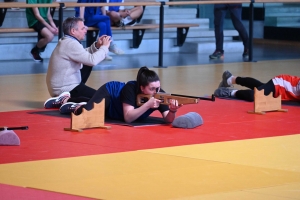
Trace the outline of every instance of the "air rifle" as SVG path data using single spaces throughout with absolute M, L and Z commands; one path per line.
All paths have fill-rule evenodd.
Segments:
M 146 102 L 152 97 L 161 100 L 161 104 L 169 105 L 171 99 L 177 100 L 179 105 L 191 104 L 195 104 L 199 102 L 199 100 L 202 100 L 215 101 L 215 97 L 213 94 L 210 98 L 208 97 L 201 97 L 184 95 L 176 94 L 161 93 L 157 93 L 153 95 L 139 94 L 137 96 L 137 105 L 140 106 L 144 104 Z

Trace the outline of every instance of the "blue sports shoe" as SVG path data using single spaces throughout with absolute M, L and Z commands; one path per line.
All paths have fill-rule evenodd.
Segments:
M 55 108 L 60 108 L 63 104 L 63 102 L 67 99 L 69 99 L 71 95 L 70 94 L 69 92 L 64 92 L 57 97 L 49 98 L 44 104 L 44 108 L 48 109 Z
M 59 110 L 61 114 L 67 114 L 74 113 L 75 115 L 76 110 L 81 106 L 86 104 L 86 102 L 76 103 L 72 102 L 68 102 L 68 103 L 63 104 L 60 108 Z

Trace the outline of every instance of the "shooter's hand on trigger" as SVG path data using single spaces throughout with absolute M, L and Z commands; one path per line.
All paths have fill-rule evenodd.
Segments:
M 150 108 L 154 108 L 155 109 L 159 107 L 161 100 L 157 99 L 153 97 L 151 97 L 145 104 Z

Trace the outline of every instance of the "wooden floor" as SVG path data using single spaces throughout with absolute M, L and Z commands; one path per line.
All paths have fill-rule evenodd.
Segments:
M 107 178 L 105 180 L 80 184 L 95 184 L 107 194 L 107 199 L 201 199 L 209 200 L 224 199 L 290 200 L 295 199 L 300 200 L 300 170 L 299 155 L 300 129 L 297 135 L 258 139 L 196 145 L 128 152 L 128 153 L 72 158 L 63 161 L 59 159 L 28 163 L 17 163 L 10 165 L 0 165 L 0 169 L 8 172 L 0 175 L 0 182 L 6 178 L 11 168 L 19 172 L 24 168 L 32 170 L 23 176 L 31 176 L 37 173 L 42 173 L 42 169 L 48 166 L 57 166 L 61 174 L 67 174 L 71 168 L 79 174 L 75 176 L 95 175 L 87 173 L 95 166 L 102 165 L 101 170 L 95 170 Z M 166 92 L 197 96 L 211 95 L 219 84 L 223 71 L 228 70 L 234 75 L 255 77 L 265 83 L 277 74 L 290 74 L 300 76 L 300 55 L 298 59 L 287 59 L 249 62 L 218 63 L 181 66 L 174 66 L 166 68 L 150 68 L 155 70 L 161 79 L 161 86 Z M 41 109 L 45 100 L 49 97 L 45 81 L 46 73 L 25 73 L 0 75 L 0 112 L 5 112 L 23 110 Z M 115 80 L 127 82 L 136 78 L 138 68 L 129 67 L 125 69 L 104 69 L 93 71 L 87 85 L 97 88 L 108 81 Z M 75 194 L 77 189 L 82 191 L 83 197 L 93 197 L 93 192 L 87 187 L 83 187 L 74 179 L 70 194 Z M 162 169 L 160 176 L 165 181 L 151 179 L 151 170 L 156 166 Z M 152 181 L 139 186 L 133 183 L 141 176 Z M 59 185 L 52 186 L 58 188 L 54 191 L 65 193 L 64 181 Z M 121 184 L 124 188 L 121 194 L 116 194 L 113 188 Z M 179 172 L 182 162 L 192 167 L 182 169 L 189 169 L 183 173 Z M 160 183 L 168 183 L 169 188 L 179 188 L 170 191 L 161 189 L 166 186 Z M 265 174 L 274 174 L 273 179 L 260 179 Z M 40 179 L 32 179 L 32 184 L 41 185 Z M 213 183 L 220 182 L 216 190 L 209 186 Z M 22 182 L 16 183 L 8 177 L 7 182 L 11 181 L 13 185 L 22 185 Z M 80 162 L 87 164 L 83 170 L 78 166 Z M 253 151 L 262 153 L 260 158 L 255 157 Z M 185 188 L 185 182 L 196 187 L 194 188 Z M 148 166 L 142 166 L 140 161 L 134 158 L 142 159 Z M 118 182 L 119 178 L 127 180 L 126 184 Z M 204 179 L 201 184 L 196 182 L 196 178 Z M 118 161 L 119 159 L 124 160 L 120 169 Z M 178 168 L 169 168 L 171 162 Z M 50 179 L 56 174 L 48 173 Z M 125 168 L 129 166 L 137 166 L 133 169 Z M 112 171 L 119 173 L 107 175 Z M 126 161 L 134 161 L 129 165 Z M 232 179 L 230 183 L 223 181 Z M 15 177 L 23 175 L 19 173 Z M 234 176 L 239 173 L 240 177 Z M 195 189 L 204 188 L 200 191 Z M 0 195 L 2 190 L 0 184 Z
M 181 66 L 177 66 L 165 68 L 152 68 L 157 72 L 161 79 L 161 85 L 164 90 L 171 93 L 199 96 L 206 95 L 211 95 L 217 87 L 221 79 L 223 71 L 228 70 L 235 75 L 253 77 L 266 82 L 276 75 L 284 73 L 300 76 L 300 60 L 295 59 L 293 60 L 285 60 L 267 61 L 212 64 Z M 43 108 L 43 104 L 46 99 L 50 97 L 45 82 L 45 73 L 39 74 L 24 74 L 1 76 L 0 81 L 0 89 L 1 93 L 0 100 L 1 104 L 0 111 L 11 111 Z M 133 69 L 107 70 L 93 71 L 87 85 L 97 89 L 103 84 L 112 80 L 124 81 L 135 80 L 138 69 Z

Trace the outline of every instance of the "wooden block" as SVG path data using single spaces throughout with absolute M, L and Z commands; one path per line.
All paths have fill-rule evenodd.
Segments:
M 105 115 L 105 99 L 103 99 L 99 104 L 95 103 L 93 109 L 89 111 L 83 108 L 83 110 L 81 114 L 79 115 L 71 114 L 71 128 L 64 128 L 64 130 L 81 132 L 83 129 L 92 128 L 99 128 L 108 129 L 112 128 L 110 126 L 106 126 L 104 125 Z
M 286 112 L 289 110 L 285 109 L 281 109 L 281 96 L 279 96 L 276 98 L 273 97 L 273 95 L 272 91 L 269 95 L 265 96 L 264 94 L 264 90 L 259 91 L 257 88 L 254 88 L 254 111 L 248 111 L 248 113 L 265 114 L 265 112 L 272 111 L 277 111 Z

